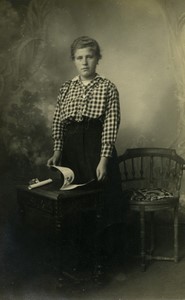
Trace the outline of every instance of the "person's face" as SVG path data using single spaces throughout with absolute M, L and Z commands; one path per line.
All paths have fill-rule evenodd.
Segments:
M 98 63 L 98 59 L 93 49 L 89 47 L 85 48 L 77 49 L 75 52 L 74 59 L 74 63 L 80 76 L 82 80 L 88 80 L 93 78 L 96 72 L 96 67 Z

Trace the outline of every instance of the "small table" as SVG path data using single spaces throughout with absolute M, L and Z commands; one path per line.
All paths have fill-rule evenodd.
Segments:
M 17 200 L 19 205 L 20 213 L 25 216 L 26 209 L 30 208 L 41 212 L 51 217 L 52 217 L 54 228 L 57 235 L 61 235 L 62 230 L 62 222 L 64 218 L 68 215 L 80 212 L 90 211 L 94 211 L 96 215 L 95 230 L 94 254 L 95 264 L 95 270 L 100 270 L 101 268 L 98 255 L 99 251 L 99 234 L 103 229 L 103 214 L 104 204 L 102 194 L 102 189 L 98 187 L 87 186 L 78 188 L 72 190 L 64 191 L 59 190 L 54 183 L 50 183 L 50 184 L 40 187 L 29 190 L 27 185 L 21 185 L 17 186 Z

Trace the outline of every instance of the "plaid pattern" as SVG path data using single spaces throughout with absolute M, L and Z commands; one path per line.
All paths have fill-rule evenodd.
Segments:
M 81 122 L 84 118 L 97 119 L 102 120 L 103 128 L 101 142 L 102 143 L 101 152 L 101 156 L 108 157 L 112 155 L 113 146 L 114 146 L 120 122 L 120 110 L 119 95 L 117 89 L 114 84 L 107 79 L 106 79 L 98 75 L 86 86 L 83 84 L 78 76 L 73 79 L 73 80 L 65 82 L 60 89 L 53 121 L 53 128 L 54 150 L 58 150 L 62 151 L 63 145 L 63 136 L 65 129 L 65 124 L 72 121 Z

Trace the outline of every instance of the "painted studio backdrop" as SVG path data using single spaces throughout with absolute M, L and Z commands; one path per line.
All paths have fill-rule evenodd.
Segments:
M 102 58 L 98 67 L 98 72 L 113 81 L 118 88 L 120 95 L 122 118 L 117 144 L 118 153 L 123 152 L 126 148 L 139 146 L 174 147 L 185 159 L 185 0 L 39 0 L 0 0 L 0 32 L 1 38 L 0 59 L 0 170 L 6 182 L 10 179 L 20 178 L 28 178 L 42 174 L 47 160 L 52 153 L 51 125 L 58 92 L 61 84 L 76 75 L 70 56 L 70 45 L 75 38 L 82 35 L 88 35 L 98 40 L 102 50 Z

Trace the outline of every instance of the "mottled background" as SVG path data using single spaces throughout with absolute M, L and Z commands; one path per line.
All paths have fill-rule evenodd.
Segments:
M 117 142 L 118 153 L 123 152 L 126 148 L 139 146 L 172 147 L 185 158 L 185 25 L 185 0 L 51 0 L 0 0 L 0 34 L 1 38 L 0 57 L 0 165 L 3 186 L 8 186 L 16 180 L 27 179 L 35 177 L 45 177 L 46 161 L 52 153 L 51 124 L 58 91 L 62 82 L 76 75 L 70 56 L 69 47 L 75 38 L 82 35 L 90 35 L 99 41 L 102 51 L 103 57 L 98 66 L 98 72 L 112 80 L 117 86 L 120 93 L 122 120 Z

